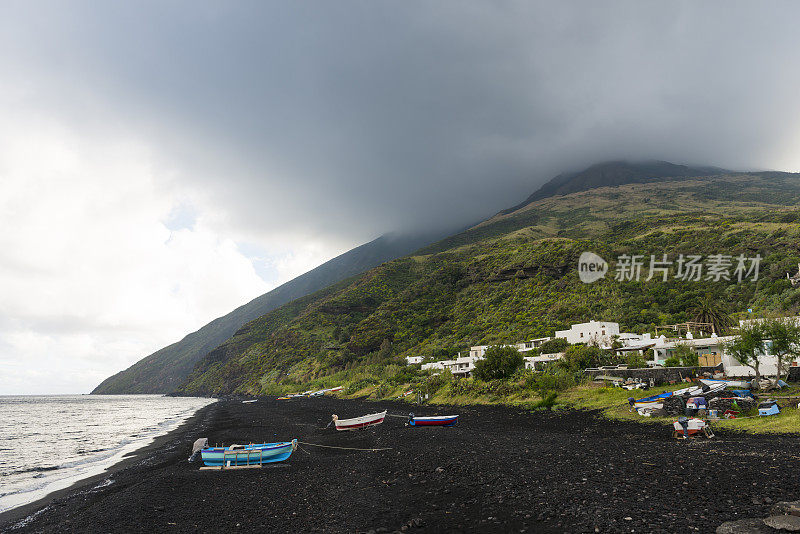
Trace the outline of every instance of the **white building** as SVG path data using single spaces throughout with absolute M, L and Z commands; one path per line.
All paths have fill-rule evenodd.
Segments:
M 500 345 L 502 347 L 514 347 L 520 352 L 525 352 L 537 349 L 543 345 L 546 342 L 552 339 L 551 337 L 544 337 L 516 343 Z M 471 346 L 469 353 L 470 357 L 479 358 L 483 358 L 488 348 L 495 345 L 483 345 L 479 346 Z
M 423 357 L 421 356 L 407 356 L 406 358 L 408 366 L 409 365 L 418 364 L 422 363 Z
M 569 344 L 585 343 L 595 345 L 602 347 L 610 347 L 615 337 L 619 335 L 619 324 L 614 322 L 590 321 L 591 322 L 572 325 L 569 330 L 555 331 L 555 338 L 565 338 Z
M 475 367 L 475 362 L 481 358 L 475 358 L 471 356 L 461 357 L 452 360 L 446 360 L 422 364 L 421 370 L 436 370 L 440 371 L 445 370 L 449 370 L 453 375 L 467 377 L 471 374 Z
M 559 353 L 543 354 L 539 356 L 528 357 L 524 357 L 525 365 L 525 369 L 540 370 L 546 365 L 564 357 L 565 353 L 561 352 Z
M 761 375 L 768 376 L 773 376 L 777 375 L 777 357 L 771 354 L 771 341 L 766 341 L 766 353 L 759 357 L 759 371 Z M 751 367 L 745 366 L 729 355 L 723 355 L 723 364 L 725 367 L 725 372 L 730 376 L 739 376 L 744 377 L 751 376 L 755 376 L 755 372 Z M 765 319 L 747 319 L 739 321 L 740 327 L 748 326 L 762 321 Z M 780 319 L 792 322 L 796 325 L 800 324 L 800 317 L 795 316 L 793 317 L 785 317 Z M 789 366 L 796 366 L 800 365 L 800 358 L 788 363 Z
M 536 349 L 540 348 L 543 344 L 552 339 L 551 337 L 543 337 L 517 343 L 512 345 L 520 352 L 525 352 Z
M 656 364 L 663 366 L 667 359 L 673 356 L 678 346 L 683 345 L 690 347 L 699 357 L 701 366 L 715 366 L 722 362 L 726 374 L 730 374 L 728 369 L 732 366 L 739 366 L 740 364 L 728 356 L 727 359 L 724 353 L 724 344 L 732 340 L 734 336 L 717 336 L 713 333 L 711 337 L 694 339 L 690 333 L 684 338 L 667 338 L 663 336 L 656 338 L 653 347 L 654 357 L 652 361 Z
M 474 346 L 470 347 L 469 356 L 473 358 L 479 359 L 484 357 L 487 349 L 489 348 L 489 345 L 485 345 L 481 346 Z
M 668 358 L 674 355 L 678 345 L 685 345 L 691 348 L 699 357 L 699 365 L 704 366 L 714 366 L 722 364 L 725 375 L 729 377 L 750 377 L 755 376 L 755 371 L 750 367 L 744 365 L 729 354 L 725 352 L 725 344 L 733 340 L 736 336 L 717 336 L 713 334 L 707 338 L 699 338 L 695 339 L 689 334 L 687 338 L 674 338 L 668 339 L 663 336 L 656 338 L 652 348 L 655 357 L 647 364 L 663 366 Z M 771 344 L 767 342 L 767 351 L 759 359 L 759 372 L 765 376 L 775 376 L 777 372 L 777 358 L 769 353 Z M 800 361 L 796 360 L 788 363 L 791 367 L 800 365 Z

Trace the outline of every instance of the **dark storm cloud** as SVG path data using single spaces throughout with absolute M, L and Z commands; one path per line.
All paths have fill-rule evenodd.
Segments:
M 794 28 L 800 8 L 792 3 L 556 2 L 263 2 L 160 2 L 21 5 L 6 9 L 3 62 L 34 85 L 54 107 L 97 128 L 134 129 L 157 145 L 164 165 L 175 170 L 178 182 L 189 182 L 208 194 L 234 225 L 269 232 L 305 232 L 363 240 L 386 231 L 471 223 L 521 200 L 552 175 L 609 158 L 658 159 L 735 168 L 798 168 L 800 159 L 793 154 L 799 135 L 800 106 L 796 94 L 800 73 L 800 38 Z

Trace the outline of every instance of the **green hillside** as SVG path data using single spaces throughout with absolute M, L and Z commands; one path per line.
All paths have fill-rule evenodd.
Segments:
M 91 392 L 95 394 L 168 393 L 177 388 L 186 378 L 200 358 L 227 340 L 246 323 L 280 306 L 346 278 L 363 272 L 384 262 L 406 254 L 433 240 L 431 235 L 383 236 L 347 252 L 292 280 L 213 321 L 179 341 L 161 349 L 139 361 L 130 367 L 106 379 Z
M 800 304 L 800 290 L 792 289 L 784 274 L 800 262 L 800 175 L 782 173 L 712 175 L 598 188 L 535 200 L 406 257 L 391 261 L 351 280 L 340 283 L 279 308 L 251 322 L 201 360 L 179 391 L 186 394 L 259 393 L 273 392 L 348 370 L 389 368 L 400 376 L 405 355 L 444 357 L 471 345 L 510 342 L 548 335 L 575 322 L 597 319 L 619 322 L 625 331 L 643 331 L 689 319 L 687 311 L 708 294 L 735 313 L 749 308 L 795 312 Z M 646 257 L 645 270 L 650 256 L 666 254 L 675 259 L 678 254 L 762 256 L 759 281 L 687 281 L 681 280 L 615 281 L 613 267 L 620 254 L 640 254 Z M 577 258 L 589 249 L 612 263 L 612 271 L 601 281 L 584 285 L 577 276 Z

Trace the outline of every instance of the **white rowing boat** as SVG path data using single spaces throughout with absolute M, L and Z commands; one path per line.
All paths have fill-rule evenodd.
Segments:
M 346 430 L 354 430 L 382 423 L 384 421 L 387 411 L 384 411 L 379 413 L 371 414 L 359 417 L 347 419 L 339 419 L 337 415 L 333 415 L 332 418 L 337 430 L 341 431 Z

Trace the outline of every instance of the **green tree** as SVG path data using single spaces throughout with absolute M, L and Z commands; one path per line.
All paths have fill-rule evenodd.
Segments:
M 611 352 L 600 348 L 596 346 L 578 345 L 571 345 L 566 349 L 564 357 L 558 361 L 558 365 L 573 372 L 581 371 L 587 368 L 600 367 L 600 366 L 609 365 L 614 361 Z
M 710 294 L 707 294 L 697 302 L 696 306 L 689 310 L 689 314 L 694 322 L 707 323 L 711 324 L 713 332 L 719 335 L 723 333 L 734 324 L 727 308 Z
M 756 380 L 759 381 L 761 376 L 759 367 L 760 363 L 759 357 L 765 353 L 765 330 L 764 325 L 760 322 L 756 322 L 740 328 L 738 333 L 732 341 L 724 344 L 724 351 L 729 354 L 745 366 L 751 367 L 754 371 L 756 376 Z
M 637 353 L 632 352 L 626 357 L 625 362 L 626 366 L 630 369 L 644 368 L 648 367 L 647 363 L 641 355 Z
M 500 379 L 509 378 L 525 363 L 521 354 L 515 347 L 492 346 L 487 349 L 484 358 L 476 362 L 474 373 L 475 377 L 482 380 Z
M 673 352 L 672 357 L 677 359 L 679 361 L 681 366 L 688 367 L 694 367 L 699 366 L 699 357 L 690 345 L 683 343 L 677 343 Z
M 775 318 L 763 321 L 762 326 L 764 330 L 764 337 L 769 340 L 771 347 L 769 352 L 777 358 L 777 373 L 774 383 L 776 386 L 778 380 L 787 378 L 784 374 L 784 370 L 788 373 L 789 362 L 800 355 L 800 327 L 794 320 L 787 318 Z

